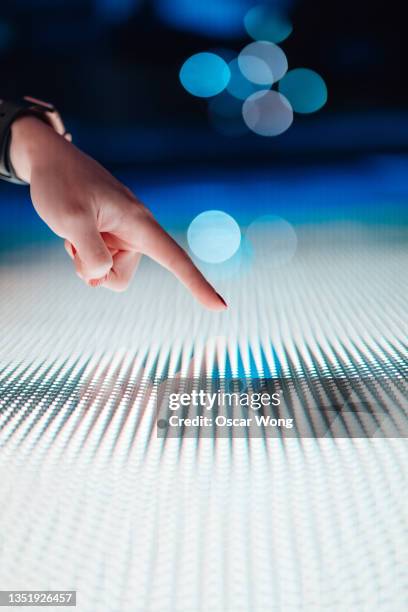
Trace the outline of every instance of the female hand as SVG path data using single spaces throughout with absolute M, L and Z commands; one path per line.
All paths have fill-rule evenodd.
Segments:
M 147 208 L 123 185 L 98 163 L 82 152 L 39 119 L 26 115 L 13 123 L 10 153 L 11 161 L 18 176 L 30 184 L 32 201 L 37 213 L 56 234 L 65 240 L 65 247 L 74 262 L 77 274 L 90 286 L 101 285 L 115 291 L 123 291 L 128 287 L 142 254 L 147 255 L 172 272 L 204 306 L 213 310 L 222 310 L 226 308 L 226 304 L 195 266 L 188 255 L 161 227 Z

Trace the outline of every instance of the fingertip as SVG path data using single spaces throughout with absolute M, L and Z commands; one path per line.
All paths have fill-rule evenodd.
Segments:
M 217 292 L 216 293 L 216 294 L 219 299 L 219 300 L 222 304 L 225 310 L 226 309 L 228 308 L 228 306 L 226 302 L 222 296 Z
M 217 292 L 213 289 L 211 289 L 211 292 L 206 292 L 206 295 L 197 296 L 199 301 L 201 305 L 210 310 L 216 312 L 222 312 L 228 309 L 228 305 L 222 296 Z
M 209 308 L 212 310 L 218 312 L 224 312 L 224 311 L 228 310 L 228 306 L 223 301 L 219 300 L 214 305 Z

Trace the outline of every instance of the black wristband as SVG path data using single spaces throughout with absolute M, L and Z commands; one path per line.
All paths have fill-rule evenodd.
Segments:
M 10 182 L 21 184 L 26 184 L 25 182 L 18 178 L 13 168 L 9 158 L 9 151 L 11 131 L 11 126 L 16 118 L 27 112 L 29 105 L 24 101 L 21 103 L 17 103 L 1 100 L 0 101 L 0 178 L 1 178 Z
M 11 127 L 13 122 L 19 117 L 27 115 L 32 115 L 42 120 L 48 124 L 61 135 L 65 135 L 65 128 L 59 115 L 52 105 L 30 97 L 27 97 L 17 102 L 7 101 L 0 99 L 0 178 L 13 183 L 25 185 L 28 184 L 19 178 L 16 174 L 11 162 L 9 153 L 11 138 Z

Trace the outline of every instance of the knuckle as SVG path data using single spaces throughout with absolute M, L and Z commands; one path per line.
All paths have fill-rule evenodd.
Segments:
M 103 244 L 96 243 L 98 244 L 93 245 L 92 251 L 92 262 L 96 267 L 103 266 L 112 266 L 112 257 L 109 251 L 105 248 Z
M 134 217 L 138 220 L 145 218 L 150 219 L 154 218 L 152 213 L 149 208 L 142 203 L 133 197 L 132 196 L 131 206 L 131 210 Z

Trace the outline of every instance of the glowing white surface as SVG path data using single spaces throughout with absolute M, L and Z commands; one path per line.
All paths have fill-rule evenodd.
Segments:
M 285 373 L 298 373 L 331 367 L 337 372 L 384 372 L 390 375 L 407 365 L 407 251 L 397 241 L 335 240 L 335 231 L 300 236 L 298 252 L 287 266 L 269 272 L 262 266 L 219 281 L 217 286 L 231 306 L 227 314 L 205 313 L 167 273 L 145 261 L 129 293 L 121 295 L 85 288 L 72 274 L 68 260 L 54 251 L 44 251 L 38 262 L 31 258 L 0 267 L 2 342 L 0 346 L 0 396 L 6 408 L 0 418 L 0 582 L 4 589 L 78 589 L 78 612 L 113 611 L 117 612 L 184 610 L 193 611 L 334 610 L 403 610 L 407 595 L 404 481 L 408 456 L 405 439 L 371 439 L 233 440 L 157 440 L 153 413 L 134 395 L 141 378 L 165 373 L 212 372 L 216 363 L 222 372 L 228 357 L 233 370 L 237 367 L 238 351 L 248 375 L 265 375 L 261 347 L 271 374 L 276 366 L 273 347 Z

